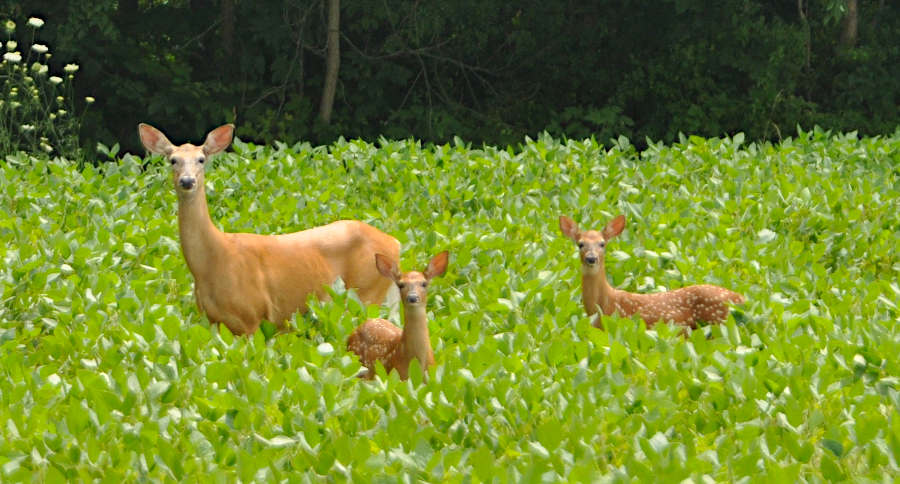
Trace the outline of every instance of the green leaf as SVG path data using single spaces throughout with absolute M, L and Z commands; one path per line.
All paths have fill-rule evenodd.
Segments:
M 549 459 L 550 455 L 550 452 L 538 442 L 528 442 L 528 448 L 530 453 L 536 457 L 543 459 Z
M 538 440 L 543 447 L 552 452 L 559 448 L 563 440 L 564 435 L 561 429 L 560 422 L 554 418 L 542 424 L 537 428 L 536 432 Z
M 846 476 L 842 471 L 839 465 L 829 456 L 823 455 L 821 462 L 821 471 L 824 478 L 830 482 L 841 482 L 845 480 Z
M 253 437 L 261 444 L 266 447 L 279 449 L 293 446 L 297 443 L 297 439 L 281 435 L 273 436 L 272 438 L 268 439 L 258 434 L 254 434 Z
M 73 435 L 78 435 L 87 430 L 89 421 L 88 413 L 84 406 L 79 402 L 69 406 L 67 411 L 66 418 L 69 430 Z
M 777 234 L 769 229 L 761 229 L 757 234 L 757 243 L 762 244 L 767 244 L 773 241 L 777 238 Z
M 486 446 L 482 446 L 473 452 L 471 459 L 472 466 L 477 476 L 484 482 L 490 482 L 496 474 L 497 471 L 494 466 L 494 457 L 490 450 Z
M 172 384 L 169 382 L 154 382 L 149 385 L 146 392 L 148 397 L 152 400 L 162 400 L 167 393 L 172 389 Z
M 261 322 L 259 329 L 266 341 L 267 341 L 274 337 L 278 332 L 278 327 L 270 322 L 265 320 Z
M 784 440 L 788 450 L 793 457 L 798 461 L 804 463 L 808 463 L 810 460 L 814 452 L 814 446 L 806 440 L 796 436 L 788 434 L 784 434 Z
M 620 365 L 628 356 L 628 350 L 622 344 L 617 341 L 613 341 L 610 346 L 610 359 L 614 365 Z
M 655 481 L 657 477 L 650 467 L 634 459 L 629 459 L 627 467 L 630 473 L 634 475 L 643 482 L 651 482 Z
M 417 358 L 413 358 L 409 363 L 408 372 L 408 376 L 411 381 L 413 385 L 417 387 L 422 384 L 423 380 L 423 376 L 422 369 L 419 362 Z
M 844 452 L 844 448 L 841 442 L 835 440 L 827 439 L 822 439 L 821 444 L 824 448 L 829 450 L 834 456 L 838 458 L 842 457 Z

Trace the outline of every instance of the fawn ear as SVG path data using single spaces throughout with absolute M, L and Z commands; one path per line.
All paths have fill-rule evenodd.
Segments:
M 396 262 L 389 257 L 377 252 L 375 255 L 376 263 L 376 267 L 383 276 L 396 282 L 400 280 L 401 274 L 399 267 Z
M 607 224 L 607 226 L 603 229 L 602 234 L 604 239 L 608 240 L 621 234 L 625 227 L 626 220 L 624 215 L 619 215 Z
M 161 131 L 147 124 L 141 123 L 139 126 L 139 136 L 143 145 L 149 152 L 168 156 L 175 150 L 175 146 L 171 143 Z
M 428 281 L 443 274 L 446 270 L 448 263 L 449 255 L 448 251 L 443 251 L 432 258 L 423 274 Z
M 565 216 L 561 215 L 559 221 L 560 228 L 563 234 L 577 243 L 580 237 L 581 233 L 576 223 L 571 219 Z
M 234 124 L 227 124 L 217 128 L 209 133 L 202 148 L 204 153 L 207 155 L 213 155 L 226 149 L 231 144 L 234 131 Z

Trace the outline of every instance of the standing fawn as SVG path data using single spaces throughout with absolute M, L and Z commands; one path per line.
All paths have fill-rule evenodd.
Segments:
M 623 214 L 614 219 L 601 231 L 581 231 L 573 220 L 564 216 L 560 216 L 560 227 L 563 234 L 578 244 L 582 266 L 582 298 L 587 314 L 591 316 L 601 311 L 592 325 L 602 329 L 602 316 L 617 313 L 624 318 L 637 314 L 650 327 L 659 322 L 672 322 L 695 329 L 698 321 L 717 323 L 724 321 L 728 314 L 728 303 L 740 304 L 746 301 L 742 295 L 715 285 L 696 285 L 662 293 L 644 294 L 631 293 L 611 287 L 606 279 L 604 261 L 605 249 L 608 241 L 622 232 L 626 222 Z
M 429 263 L 424 272 L 413 271 L 402 273 L 394 259 L 382 254 L 375 254 L 376 268 L 386 278 L 394 281 L 399 289 L 404 315 L 404 326 L 402 330 L 386 319 L 370 319 L 355 329 L 348 338 L 347 348 L 358 355 L 362 364 L 368 369 L 363 371 L 358 376 L 373 379 L 375 375 L 376 361 L 381 361 L 387 373 L 396 368 L 401 380 L 407 380 L 410 361 L 414 358 L 418 359 L 423 375 L 427 374 L 427 368 L 435 364 L 433 352 L 430 344 L 426 309 L 428 285 L 432 279 L 445 273 L 448 262 L 448 252 L 444 251 L 435 256 Z
M 381 303 L 392 287 L 371 265 L 372 256 L 378 251 L 399 259 L 400 244 L 396 239 L 361 221 L 339 221 L 320 227 L 289 234 L 267 236 L 242 233 L 225 233 L 216 228 L 209 215 L 204 184 L 204 173 L 207 160 L 231 145 L 234 125 L 224 125 L 210 132 L 202 147 L 187 143 L 176 147 L 159 130 L 146 124 L 139 124 L 141 142 L 151 152 L 164 155 L 172 166 L 172 181 L 178 197 L 178 217 L 182 252 L 195 281 L 195 297 L 199 309 L 214 324 L 223 324 L 234 334 L 253 334 L 265 319 L 284 330 L 286 321 L 296 312 L 306 313 L 308 295 L 313 294 L 323 300 L 327 295 L 323 286 L 332 284 L 339 275 L 348 287 L 357 288 L 360 299 L 367 303 Z

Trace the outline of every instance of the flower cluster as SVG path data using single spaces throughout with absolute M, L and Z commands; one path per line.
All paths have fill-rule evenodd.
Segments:
M 25 47 L 21 45 L 25 36 L 15 36 L 17 25 L 12 19 L 0 24 L 6 33 L 5 50 L 0 61 L 0 156 L 19 151 L 54 153 L 70 157 L 80 157 L 78 134 L 80 126 L 79 119 L 68 114 L 74 112 L 73 91 L 74 75 L 80 67 L 73 63 L 67 64 L 60 75 L 52 75 L 48 62 L 51 57 L 50 49 L 46 44 L 36 41 L 37 31 L 44 26 L 44 20 L 34 17 L 25 23 L 30 30 L 31 40 Z M 95 99 L 87 96 L 85 106 L 93 103 Z

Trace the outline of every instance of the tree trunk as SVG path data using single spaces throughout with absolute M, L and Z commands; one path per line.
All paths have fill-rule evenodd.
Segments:
M 234 48 L 234 43 L 235 23 L 236 19 L 234 11 L 234 0 L 222 0 L 222 8 L 221 12 L 222 20 L 222 41 L 224 50 L 228 55 L 233 54 Z
M 855 46 L 858 35 L 858 22 L 859 18 L 858 9 L 858 0 L 847 0 L 847 12 L 843 20 L 843 24 L 841 36 L 841 46 L 845 48 L 851 48 Z
M 806 53 L 805 59 L 804 70 L 806 77 L 804 80 L 806 94 L 805 98 L 807 101 L 811 101 L 811 90 L 810 86 L 811 66 L 811 42 L 812 38 L 811 33 L 811 29 L 807 13 L 808 5 L 804 3 L 804 0 L 797 0 L 798 11 L 803 24 L 806 36 L 804 40 Z
M 885 0 L 879 0 L 878 6 L 875 12 L 872 16 L 871 25 L 875 28 L 878 24 L 880 18 L 884 9 L 885 4 Z
M 324 122 L 329 123 L 331 119 L 333 105 L 338 78 L 338 73 L 340 61 L 340 47 L 339 32 L 340 10 L 340 0 L 327 0 L 328 4 L 327 33 L 326 56 L 326 70 L 325 79 L 320 107 L 320 117 Z

